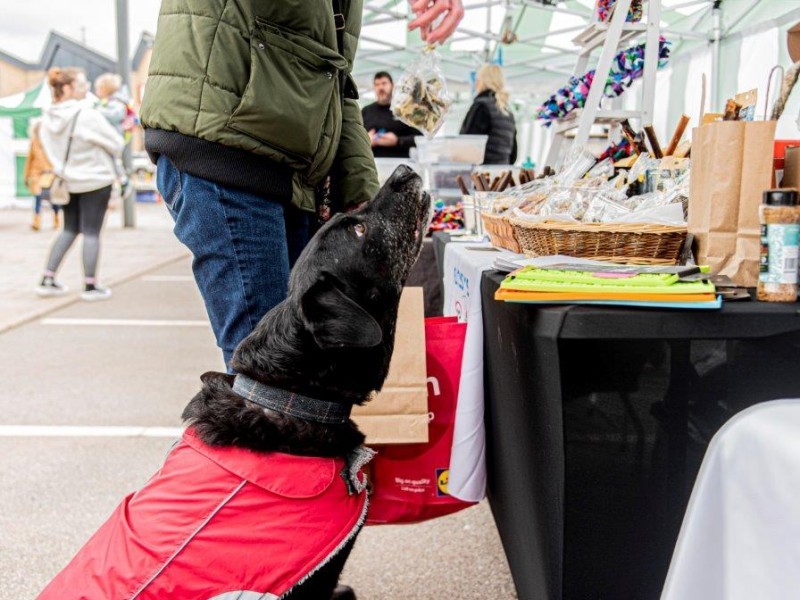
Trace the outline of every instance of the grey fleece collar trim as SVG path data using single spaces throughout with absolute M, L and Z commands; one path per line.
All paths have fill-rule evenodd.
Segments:
M 263 384 L 241 374 L 236 374 L 232 387 L 233 391 L 248 400 L 268 409 L 309 421 L 325 424 L 345 424 L 349 419 L 352 406 L 333 402 L 319 400 Z

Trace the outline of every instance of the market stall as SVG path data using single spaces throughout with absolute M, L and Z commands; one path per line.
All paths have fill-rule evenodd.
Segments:
M 759 30 L 741 28 L 753 10 L 738 14 L 711 47 L 690 55 L 686 38 L 671 38 L 667 26 L 652 58 L 659 92 L 655 107 L 632 116 L 629 105 L 647 77 L 647 47 L 634 44 L 606 53 L 613 60 L 606 79 L 595 72 L 560 89 L 537 112 L 555 128 L 579 118 L 593 84 L 603 80 L 612 117 L 595 123 L 589 144 L 567 144 L 552 168 L 487 170 L 480 165 L 457 175 L 466 229 L 432 235 L 444 296 L 444 315 L 457 315 L 467 326 L 449 475 L 449 493 L 467 502 L 489 498 L 520 598 L 656 598 L 661 592 L 693 482 L 708 441 L 724 422 L 751 404 L 800 394 L 793 364 L 798 361 L 797 280 L 800 228 L 800 136 L 793 121 L 799 98 L 792 91 L 800 65 L 792 67 L 783 37 L 799 14 L 774 12 Z M 718 4 L 700 2 L 695 24 L 720 16 Z M 677 82 L 691 64 L 693 77 L 667 95 L 661 81 Z M 720 70 L 723 57 L 742 68 L 737 80 Z M 634 13 L 652 9 L 652 3 L 622 2 Z M 756 41 L 764 46 L 763 61 L 752 59 Z M 622 32 L 637 28 L 618 19 Z M 771 67 L 778 61 L 785 67 L 780 75 Z M 781 45 L 763 42 L 781 36 Z

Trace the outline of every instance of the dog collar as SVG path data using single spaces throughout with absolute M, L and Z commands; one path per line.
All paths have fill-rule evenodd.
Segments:
M 236 374 L 232 388 L 234 392 L 255 403 L 265 408 L 309 421 L 326 424 L 343 424 L 347 422 L 350 416 L 351 406 L 333 402 L 320 400 L 263 384 L 241 374 Z

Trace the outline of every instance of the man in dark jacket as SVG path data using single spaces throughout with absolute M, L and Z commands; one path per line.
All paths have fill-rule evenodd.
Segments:
M 414 137 L 422 135 L 420 131 L 403 123 L 394 116 L 390 107 L 393 90 L 393 81 L 391 76 L 388 72 L 382 71 L 375 74 L 373 79 L 376 102 L 362 108 L 362 118 L 371 140 L 373 154 L 377 158 L 407 158 L 409 154 L 409 149 L 415 145 Z

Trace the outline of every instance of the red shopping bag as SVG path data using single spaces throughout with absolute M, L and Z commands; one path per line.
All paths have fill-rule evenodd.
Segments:
M 387 445 L 377 447 L 378 453 L 371 463 L 372 493 L 367 521 L 368 525 L 420 522 L 456 512 L 474 504 L 456 499 L 448 494 L 447 486 L 457 400 L 467 323 L 459 323 L 456 317 L 426 318 L 425 323 L 427 372 L 428 377 L 429 439 L 428 443 Z

